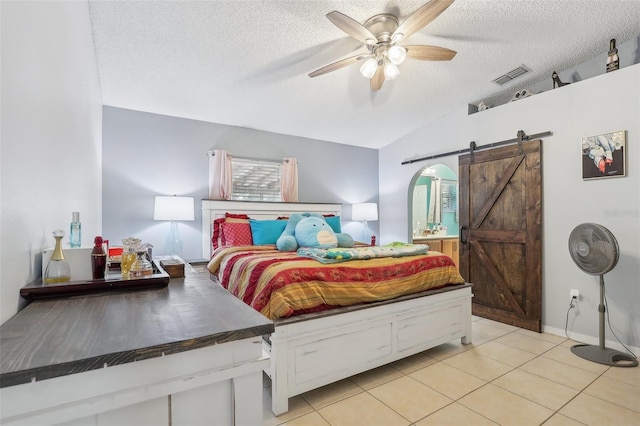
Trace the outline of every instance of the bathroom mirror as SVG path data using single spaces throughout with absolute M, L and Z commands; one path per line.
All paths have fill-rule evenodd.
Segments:
M 447 236 L 457 236 L 459 232 L 458 197 L 458 177 L 448 166 L 441 164 L 423 167 L 413 178 L 409 190 L 409 223 L 410 227 L 409 234 L 411 238 L 430 235 Z

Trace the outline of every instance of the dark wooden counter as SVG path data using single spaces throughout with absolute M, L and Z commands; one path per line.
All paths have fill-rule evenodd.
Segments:
M 272 333 L 274 329 L 272 322 L 231 295 L 217 284 L 211 281 L 204 265 L 196 266 L 185 265 L 185 278 L 172 279 L 167 287 L 159 289 L 102 293 L 85 296 L 34 301 L 0 327 L 0 387 L 9 386 L 102 368 L 238 340 Z

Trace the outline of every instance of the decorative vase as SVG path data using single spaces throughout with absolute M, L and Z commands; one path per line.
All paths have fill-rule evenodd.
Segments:
M 153 268 L 152 264 L 148 259 L 146 250 L 136 251 L 136 257 L 130 269 L 129 274 L 130 277 L 141 277 L 148 276 L 153 274 Z
M 139 245 L 141 241 L 138 239 L 131 237 L 129 237 L 122 240 L 123 244 L 124 250 L 121 256 L 121 273 L 123 279 L 129 278 L 130 269 L 132 265 L 136 258 L 135 250 Z
M 54 250 L 52 254 L 43 277 L 44 284 L 50 284 L 66 282 L 70 281 L 71 276 L 71 272 L 69 264 L 64 258 L 61 246 L 61 241 L 64 236 L 64 230 L 54 230 L 53 235 L 56 241 Z

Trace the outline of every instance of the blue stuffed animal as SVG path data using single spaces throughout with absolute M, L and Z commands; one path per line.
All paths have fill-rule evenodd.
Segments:
M 284 251 L 296 251 L 299 247 L 318 248 L 353 247 L 353 240 L 351 236 L 345 233 L 335 233 L 331 227 L 325 220 L 323 216 L 317 213 L 294 213 L 290 217 L 284 230 L 276 242 L 277 250 Z

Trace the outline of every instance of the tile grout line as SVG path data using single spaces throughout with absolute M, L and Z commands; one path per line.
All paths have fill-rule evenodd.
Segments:
M 359 389 L 356 393 L 345 396 L 332 402 L 322 406 L 316 409 L 305 397 L 305 393 L 298 395 L 315 411 L 317 411 L 339 402 L 343 401 L 354 396 L 367 392 L 368 391 L 357 384 L 349 377 L 342 380 L 347 380 Z M 334 382 L 329 385 L 333 384 L 338 382 Z
M 554 344 L 554 346 L 538 354 L 526 351 L 534 355 L 534 357 L 516 367 L 509 365 L 488 355 L 478 354 L 479 355 L 511 367 L 510 370 L 496 377 L 489 381 L 472 374 L 471 375 L 485 382 L 483 385 L 455 399 L 451 398 L 428 385 L 410 376 L 410 374 L 420 370 L 420 368 L 406 373 L 392 365 L 394 363 L 387 364 L 397 371 L 401 373 L 401 376 L 386 381 L 370 388 L 366 389 L 359 385 L 349 378 L 350 382 L 360 389 L 360 391 L 352 395 L 347 396 L 317 409 L 312 406 L 303 395 L 300 395 L 305 402 L 311 407 L 312 411 L 300 415 L 278 424 L 289 422 L 315 411 L 323 420 L 329 424 L 329 421 L 320 414 L 319 410 L 365 392 L 389 409 L 401 417 L 412 425 L 456 403 L 460 404 L 460 400 L 471 393 L 476 391 L 484 387 L 490 383 L 498 387 L 503 390 L 548 410 L 552 411 L 552 414 L 543 421 L 541 425 L 547 422 L 557 414 L 567 416 L 559 412 L 579 396 L 584 393 L 586 389 L 599 379 L 604 376 L 606 372 L 610 370 L 611 366 L 599 373 L 579 367 L 574 366 L 563 361 L 543 356 L 550 351 L 556 349 L 571 339 L 566 339 L 561 342 L 557 343 L 542 339 L 544 342 Z M 571 398 L 556 410 L 551 409 L 527 398 L 517 394 L 494 383 L 497 380 L 505 375 L 517 370 L 532 374 L 556 384 L 571 388 L 571 387 L 535 373 L 519 370 L 522 366 L 538 358 L 543 358 L 555 362 L 577 368 L 588 373 L 596 374 L 596 377 L 585 386 L 578 390 L 576 395 Z M 404 377 L 407 377 L 421 384 L 451 400 L 451 402 L 415 422 L 412 422 L 368 391 Z M 467 372 L 444 362 L 447 359 L 474 349 L 475 348 L 463 350 L 440 359 L 432 357 L 436 362 L 423 367 L 424 368 L 441 363 L 465 373 L 471 374 Z M 491 338 L 478 333 L 479 336 L 487 340 L 479 344 L 478 347 L 513 333 L 517 333 L 529 338 L 526 334 L 518 333 L 519 329 L 516 329 L 499 336 Z M 494 421 L 463 404 L 461 405 L 488 420 L 493 422 Z M 627 408 L 618 404 L 603 400 L 623 408 Z M 566 417 L 583 424 L 578 420 L 568 416 Z M 610 379 L 620 382 L 627 383 L 616 379 Z M 515 348 L 512 346 L 501 343 L 512 348 Z
M 448 366 L 464 373 L 469 374 L 485 382 L 482 386 L 472 390 L 452 401 L 452 403 L 446 406 L 450 405 L 453 403 L 458 403 L 477 414 L 495 423 L 492 419 L 488 418 L 482 414 L 465 405 L 460 403 L 459 400 L 472 393 L 490 384 L 499 388 L 516 396 L 539 406 L 548 410 L 552 411 L 551 415 L 542 422 L 541 424 L 549 420 L 552 416 L 556 414 L 557 412 L 536 402 L 501 387 L 493 383 L 493 382 L 501 377 L 514 371 L 519 369 L 523 365 L 539 357 L 543 354 L 561 345 L 565 341 L 557 343 L 552 347 L 539 354 L 528 352 L 535 356 L 530 360 L 523 363 L 516 367 L 507 364 L 488 355 L 478 354 L 479 356 L 483 356 L 500 363 L 506 365 L 512 369 L 496 377 L 489 381 L 475 375 L 459 369 L 452 365 L 445 363 Z M 518 333 L 519 329 L 516 329 L 497 337 L 491 338 L 487 336 L 482 336 L 490 340 L 479 345 L 478 346 L 494 341 L 500 338 L 508 335 L 514 333 Z M 459 353 L 443 359 L 438 361 L 443 363 L 446 359 L 466 352 L 466 350 Z M 504 345 L 515 349 L 519 349 L 509 345 L 505 344 Z M 446 407 L 442 407 L 442 408 L 436 411 L 439 411 Z M 435 413 L 435 412 L 428 415 L 425 418 Z M 544 341 L 547 343 L 554 343 L 552 342 Z M 430 387 L 428 387 L 431 389 L 436 390 Z M 520 349 L 526 352 L 526 350 Z M 577 394 L 579 394 L 583 391 L 581 391 Z M 523 333 L 522 335 L 526 337 Z M 474 348 L 469 350 L 476 349 Z
M 592 381 L 581 390 L 574 396 L 571 398 L 564 404 L 560 407 L 554 413 L 551 417 L 554 415 L 559 414 L 571 419 L 582 424 L 585 424 L 578 420 L 565 414 L 560 413 L 560 409 L 561 410 L 577 398 L 584 393 L 585 390 L 597 380 L 604 375 L 604 373 L 610 369 L 612 367 L 609 367 L 605 370 Z M 549 420 L 548 418 L 545 422 Z
M 538 405 L 554 412 L 540 424 L 542 425 L 558 413 L 577 422 L 583 424 L 583 423 L 578 420 L 564 414 L 560 413 L 560 410 L 566 406 L 572 401 L 582 394 L 588 387 L 601 377 L 612 367 L 609 367 L 599 374 L 579 367 L 572 366 L 588 373 L 598 374 L 592 381 L 577 392 L 577 394 L 572 397 L 564 404 L 556 410 L 551 409 L 527 398 L 500 387 L 502 389 Z M 513 369 L 518 369 L 522 366 L 538 358 L 543 358 L 560 363 L 561 364 L 570 365 L 563 362 L 550 358 L 544 357 L 544 354 L 559 347 L 570 339 L 566 339 L 565 341 L 561 342 L 539 354 L 530 360 Z M 556 384 L 567 386 L 555 381 L 540 375 L 522 370 L 523 371 L 532 374 Z M 498 376 L 495 380 L 503 376 Z
M 497 387 L 516 396 L 539 406 L 549 410 L 553 412 L 539 425 L 542 425 L 559 412 L 559 411 L 564 405 L 557 410 L 554 410 L 540 404 L 528 398 L 513 392 L 498 385 L 493 383 L 493 382 L 506 375 L 518 369 L 524 365 L 542 356 L 543 354 L 560 346 L 564 341 L 556 344 L 552 347 L 539 354 L 537 354 L 521 349 L 520 350 L 536 355 L 531 359 L 523 363 L 516 367 L 508 366 L 513 368 L 510 370 L 496 377 L 490 381 L 488 381 L 483 385 L 471 391 L 454 401 L 457 402 L 463 397 L 484 387 L 489 384 Z M 496 337 L 488 341 L 489 342 L 495 341 L 500 338 L 508 335 L 514 333 L 520 334 L 526 337 L 526 334 L 518 333 L 519 329 L 517 329 L 505 334 L 501 336 Z M 488 355 L 478 354 L 481 356 L 485 356 L 488 358 L 506 365 L 509 365 L 507 364 Z M 486 418 L 487 417 L 467 406 L 463 404 L 462 405 L 468 409 Z M 570 401 L 582 393 L 585 390 L 583 389 L 576 394 Z M 560 384 L 560 383 L 553 381 L 541 376 L 538 376 L 553 383 Z M 509 345 L 502 343 L 500 343 L 506 346 L 516 349 L 520 349 Z M 543 340 L 547 343 L 554 343 L 550 342 Z M 493 422 L 492 418 L 487 420 L 489 420 Z M 451 367 L 456 368 L 448 364 Z M 578 421 L 572 418 L 570 419 Z M 462 370 L 458 370 L 461 371 L 465 372 Z

